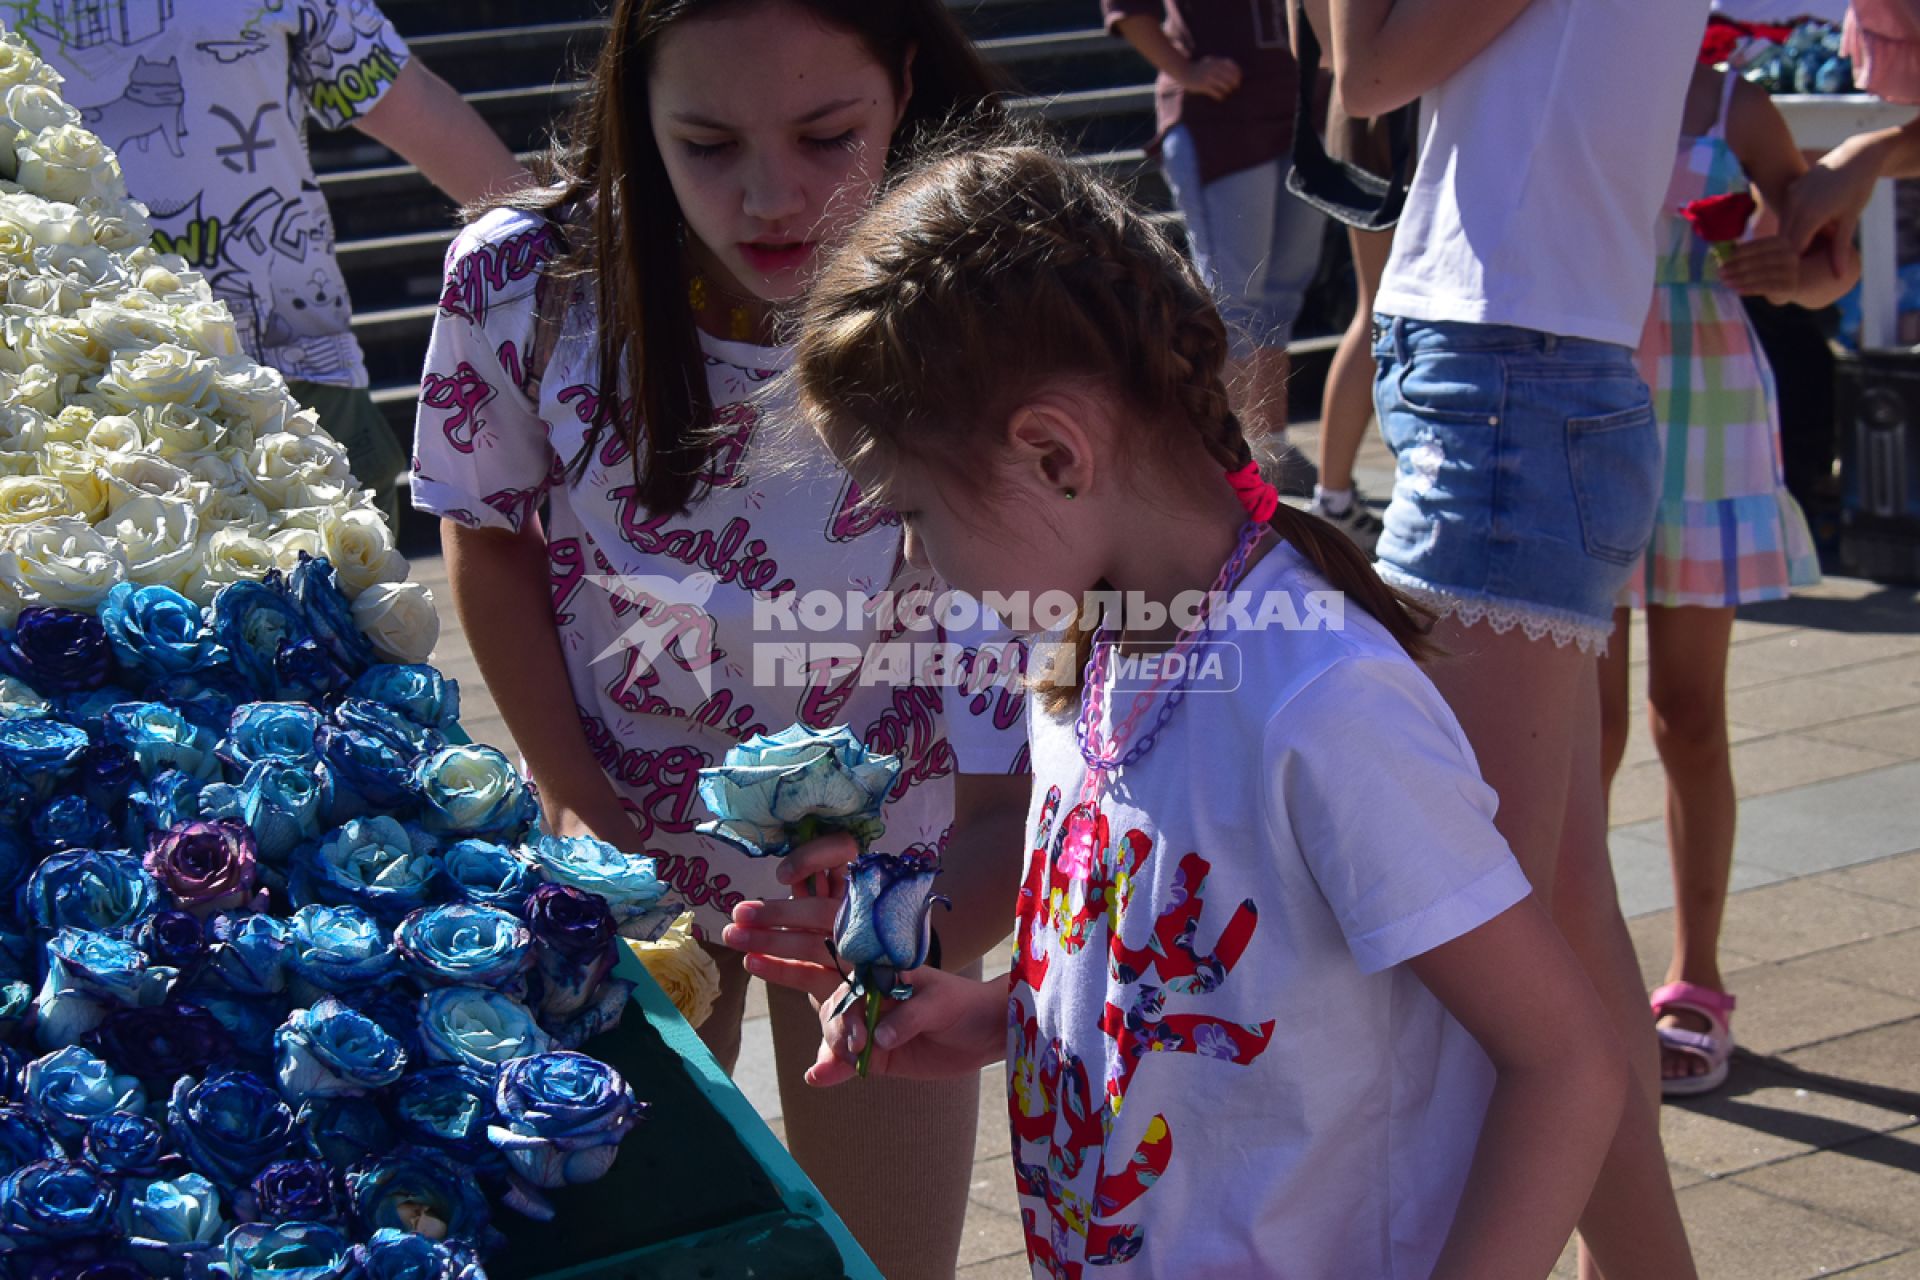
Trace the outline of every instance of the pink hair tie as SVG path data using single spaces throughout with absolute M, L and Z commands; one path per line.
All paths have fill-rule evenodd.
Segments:
M 1261 477 L 1258 463 L 1250 460 L 1245 466 L 1225 473 L 1238 498 L 1252 520 L 1261 524 L 1269 523 L 1280 503 L 1280 496 L 1276 488 Z

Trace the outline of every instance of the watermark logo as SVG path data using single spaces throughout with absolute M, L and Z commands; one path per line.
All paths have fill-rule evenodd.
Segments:
M 1173 643 L 1126 646 L 1106 641 L 1097 646 L 1096 658 L 1110 677 L 1114 694 L 1146 692 L 1177 687 L 1188 693 L 1231 693 L 1240 688 L 1244 674 L 1243 651 L 1237 643 L 1224 641 L 1200 641 L 1185 647 Z

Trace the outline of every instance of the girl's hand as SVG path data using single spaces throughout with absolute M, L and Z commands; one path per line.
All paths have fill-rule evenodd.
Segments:
M 1800 286 L 1800 254 L 1785 236 L 1771 236 L 1732 245 L 1718 268 L 1722 282 L 1737 293 L 1763 296 L 1775 304 L 1791 301 Z
M 775 875 L 784 883 L 794 886 L 792 899 L 741 902 L 733 911 L 732 922 L 721 933 L 722 944 L 753 956 L 768 956 L 808 966 L 812 973 L 795 971 L 783 985 L 796 986 L 819 999 L 842 982 L 826 947 L 845 888 L 846 865 L 859 853 L 856 841 L 846 833 L 832 833 L 800 845 L 782 859 Z
M 1185 70 L 1175 77 L 1184 90 L 1217 100 L 1224 100 L 1239 89 L 1243 74 L 1235 61 L 1226 58 L 1207 56 L 1191 60 Z
M 1002 1056 L 1005 1042 L 1005 1000 L 1003 983 L 978 981 L 922 968 L 905 976 L 915 992 L 910 1000 L 889 1003 L 876 1027 L 868 1074 L 925 1080 L 952 1078 L 976 1073 Z M 816 1063 L 805 1073 L 808 1084 L 828 1088 L 854 1078 L 858 1059 L 866 1043 L 863 1000 L 854 1000 L 839 1017 L 832 1012 L 846 992 L 844 986 L 831 991 L 821 1007 L 822 1041 Z M 750 956 L 748 969 L 776 982 L 781 980 L 764 969 L 786 963 Z

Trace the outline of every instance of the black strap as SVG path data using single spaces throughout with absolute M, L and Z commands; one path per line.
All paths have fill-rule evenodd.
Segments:
M 1401 107 L 1386 118 L 1393 175 L 1384 177 L 1330 157 L 1312 124 L 1322 51 L 1301 0 L 1293 0 L 1299 79 L 1299 103 L 1287 186 L 1291 193 L 1341 223 L 1364 230 L 1382 230 L 1394 226 L 1402 212 L 1414 164 L 1414 147 L 1418 126 L 1418 104 Z

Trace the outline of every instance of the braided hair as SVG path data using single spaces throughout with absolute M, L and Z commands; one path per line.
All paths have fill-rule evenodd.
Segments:
M 801 319 L 794 371 L 804 417 L 840 459 L 858 474 L 891 475 L 905 458 L 939 466 L 955 482 L 985 486 L 989 472 L 976 462 L 1017 408 L 1047 388 L 1071 381 L 1098 388 L 1112 399 L 1132 434 L 1128 444 L 1170 460 L 1190 459 L 1196 440 L 1224 472 L 1238 471 L 1256 458 L 1230 403 L 1223 375 L 1229 352 L 1228 332 L 1204 284 L 1187 260 L 1141 211 L 1074 162 L 1042 146 L 1013 143 L 934 157 L 896 182 L 817 279 Z M 1325 521 L 1281 503 L 1271 524 L 1330 584 L 1367 609 L 1416 660 L 1430 656 L 1431 615 L 1383 582 L 1351 541 Z M 1042 705 L 1057 714 L 1075 705 L 1077 669 L 1041 678 Z M 1075 661 L 1083 664 L 1094 620 L 1082 615 L 1073 630 Z

